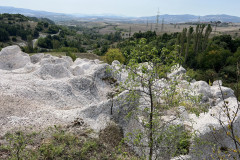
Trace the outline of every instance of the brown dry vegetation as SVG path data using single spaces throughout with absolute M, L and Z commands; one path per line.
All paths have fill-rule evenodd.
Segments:
M 129 34 L 130 28 L 131 26 L 131 35 L 139 31 L 144 32 L 148 31 L 152 29 L 152 31 L 156 30 L 156 23 L 142 24 L 144 23 L 139 24 L 129 23 L 123 23 L 105 22 L 79 22 L 79 25 L 90 28 L 99 27 L 99 33 L 102 34 L 107 34 L 116 32 L 117 30 L 121 30 L 123 34 L 128 34 Z M 234 24 L 230 24 L 227 26 L 217 27 L 216 33 L 215 30 L 215 26 L 211 26 L 213 27 L 213 30 L 212 35 L 227 34 L 229 34 L 233 36 L 239 36 L 240 34 L 240 24 L 238 23 L 232 23 Z M 196 25 L 184 24 L 175 24 L 177 25 L 171 24 L 164 24 L 163 31 L 162 30 L 162 24 L 159 24 L 158 27 L 157 33 L 160 34 L 167 33 L 182 32 L 183 28 L 188 28 L 191 26 L 196 27 Z M 124 36 L 127 37 L 126 35 Z

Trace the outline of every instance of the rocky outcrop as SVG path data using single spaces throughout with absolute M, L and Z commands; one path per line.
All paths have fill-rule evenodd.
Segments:
M 25 53 L 21 52 L 20 48 L 16 46 L 13 46 L 2 49 L 0 56 L 0 97 L 1 101 L 0 112 L 0 125 L 1 135 L 14 128 L 27 126 L 46 127 L 50 125 L 59 124 L 63 125 L 71 122 L 80 115 L 80 111 L 86 108 L 97 105 L 108 100 L 107 93 L 111 91 L 112 86 L 106 81 L 110 74 L 106 72 L 106 68 L 108 65 L 97 60 L 93 61 L 86 59 L 77 59 L 74 63 L 70 57 L 63 57 L 59 58 L 50 55 L 38 54 L 31 56 Z
M 135 110 L 138 104 L 138 111 L 144 110 L 149 104 L 145 103 L 146 97 L 141 96 L 134 101 L 130 102 L 128 92 L 124 91 L 117 96 L 108 96 L 114 93 L 114 85 L 127 79 L 128 74 L 127 70 L 123 68 L 118 74 L 112 73 L 121 67 L 119 62 L 115 61 L 109 65 L 98 60 L 78 59 L 74 62 L 68 57 L 55 57 L 50 55 L 36 54 L 31 56 L 21 51 L 19 47 L 15 46 L 11 46 L 3 49 L 0 53 L 0 125 L 1 135 L 14 128 L 31 126 L 39 129 L 57 124 L 68 124 L 78 118 L 82 118 L 86 124 L 96 131 L 103 129 L 112 121 L 116 123 L 122 128 L 125 135 L 136 130 L 144 130 L 141 120 L 143 115 L 139 115 L 129 116 L 129 112 Z M 219 123 L 219 118 L 226 123 L 226 117 L 222 111 L 224 101 L 227 101 L 229 107 L 233 112 L 238 107 L 238 103 L 232 89 L 223 86 L 221 81 L 214 82 L 212 87 L 203 81 L 195 81 L 189 82 L 184 79 L 186 71 L 182 66 L 175 66 L 168 75 L 168 79 L 155 80 L 155 86 L 159 87 L 161 94 L 167 96 L 171 85 L 177 84 L 176 90 L 180 104 L 178 111 L 182 116 L 178 117 L 170 111 L 163 116 L 163 121 L 170 121 L 176 119 L 172 122 L 186 127 L 192 132 L 196 132 L 198 137 L 206 141 L 214 143 L 212 133 L 211 127 L 221 131 L 222 127 Z M 200 105 L 208 105 L 208 111 L 197 116 L 186 109 L 183 102 L 188 101 L 195 96 L 201 96 Z M 211 145 L 197 145 L 197 148 L 192 145 L 189 155 L 183 157 L 197 159 L 208 159 L 211 154 Z M 233 144 L 225 134 L 220 132 L 216 135 L 221 139 L 221 143 L 215 144 L 220 147 L 223 146 L 231 147 Z M 200 158 L 195 156 L 195 150 L 200 150 L 204 152 Z M 167 101 L 159 96 L 159 102 L 164 103 Z M 236 120 L 236 126 L 239 122 L 239 115 L 238 114 Z M 240 133 L 238 127 L 235 133 Z M 140 151 L 136 147 L 135 151 Z M 224 122 L 224 126 L 228 125 Z M 128 119 L 125 118 L 128 114 Z
M 172 72 L 167 75 L 169 77 L 167 78 L 172 78 L 177 76 L 181 76 L 181 75 L 186 73 L 186 68 L 185 70 L 182 66 L 178 65 L 176 65 L 172 67 L 171 71 Z
M 20 48 L 20 47 L 16 46 L 10 46 L 2 49 L 2 51 L 0 53 L 0 69 L 5 70 L 12 70 L 21 68 L 25 66 L 26 64 L 30 62 L 30 58 L 27 54 L 22 52 Z

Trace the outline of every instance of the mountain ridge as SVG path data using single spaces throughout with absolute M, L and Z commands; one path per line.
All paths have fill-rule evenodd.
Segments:
M 0 13 L 19 14 L 24 14 L 22 15 L 30 16 L 48 18 L 55 21 L 76 20 L 91 21 L 117 21 L 141 23 L 146 23 L 147 21 L 150 23 L 155 23 L 156 21 L 156 16 L 148 16 L 136 17 L 111 14 L 88 14 L 72 13 L 74 14 L 59 13 L 44 11 L 34 10 L 21 8 L 17 8 L 8 6 L 0 6 Z M 208 15 L 202 16 L 198 16 L 190 14 L 174 15 L 166 14 L 158 16 L 161 22 L 164 18 L 164 23 L 179 23 L 194 22 L 198 22 L 199 20 L 202 22 L 219 21 L 223 22 L 227 22 L 240 23 L 240 17 L 236 16 L 233 16 L 225 14 Z

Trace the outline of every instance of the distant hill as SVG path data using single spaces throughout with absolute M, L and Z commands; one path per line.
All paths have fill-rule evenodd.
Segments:
M 9 45 L 18 45 L 22 47 L 31 46 L 32 46 L 31 41 L 38 38 L 41 36 L 45 35 L 46 36 L 50 34 L 56 34 L 58 33 L 60 29 L 59 28 L 53 21 L 46 18 L 43 18 L 29 17 L 19 14 L 15 14 L 3 13 L 5 14 L 0 14 L 0 48 L 2 48 Z
M 192 22 L 196 22 L 200 20 L 202 22 L 219 21 L 224 22 L 228 22 L 239 23 L 240 21 L 240 17 L 228 15 L 223 14 L 219 15 L 214 15 L 198 16 L 186 14 L 184 15 L 170 15 L 166 14 L 164 15 L 160 15 L 159 18 L 160 22 L 161 20 L 162 22 L 163 18 L 165 23 L 179 23 Z M 139 20 L 142 20 L 151 22 L 155 22 L 156 20 L 156 16 L 151 16 L 153 17 L 140 17 Z
M 31 9 L 16 8 L 12 7 L 0 6 L 0 13 L 21 14 L 28 16 L 37 17 L 48 18 L 56 22 L 61 21 L 72 20 L 93 21 L 110 21 L 123 22 L 142 23 L 146 23 L 148 19 L 149 23 L 155 23 L 156 21 L 156 16 L 142 17 L 127 17 L 108 14 L 98 15 L 76 14 L 70 14 L 58 13 L 42 11 L 30 10 Z M 179 23 L 192 22 L 196 22 L 200 20 L 202 22 L 219 21 L 223 22 L 227 22 L 240 23 L 240 17 L 222 14 L 220 15 L 215 15 L 197 16 L 188 14 L 182 15 L 170 15 L 167 14 L 159 16 L 160 23 L 164 18 L 164 23 Z
M 0 14 L 6 13 L 13 14 L 22 14 L 26 16 L 42 18 L 48 18 L 54 21 L 63 20 L 67 20 L 71 17 L 73 16 L 61 13 L 57 13 L 44 11 L 39 11 L 27 9 L 19 8 L 4 6 L 0 6 Z

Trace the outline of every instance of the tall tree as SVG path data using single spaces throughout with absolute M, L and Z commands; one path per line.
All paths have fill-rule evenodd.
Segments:
M 181 49 L 180 56 L 184 53 L 185 49 L 185 43 L 186 39 L 187 35 L 186 37 L 187 32 L 187 28 L 184 28 L 182 32 L 180 41 L 181 43 Z
M 186 52 L 185 53 L 184 64 L 186 64 L 189 52 L 190 43 L 191 41 L 194 30 L 193 27 L 190 26 L 189 30 L 188 28 L 187 41 Z
M 208 25 L 205 32 L 204 39 L 202 45 L 202 51 L 205 51 L 206 47 L 207 49 L 208 41 L 209 37 L 212 31 L 212 28 L 210 24 L 208 24 Z

